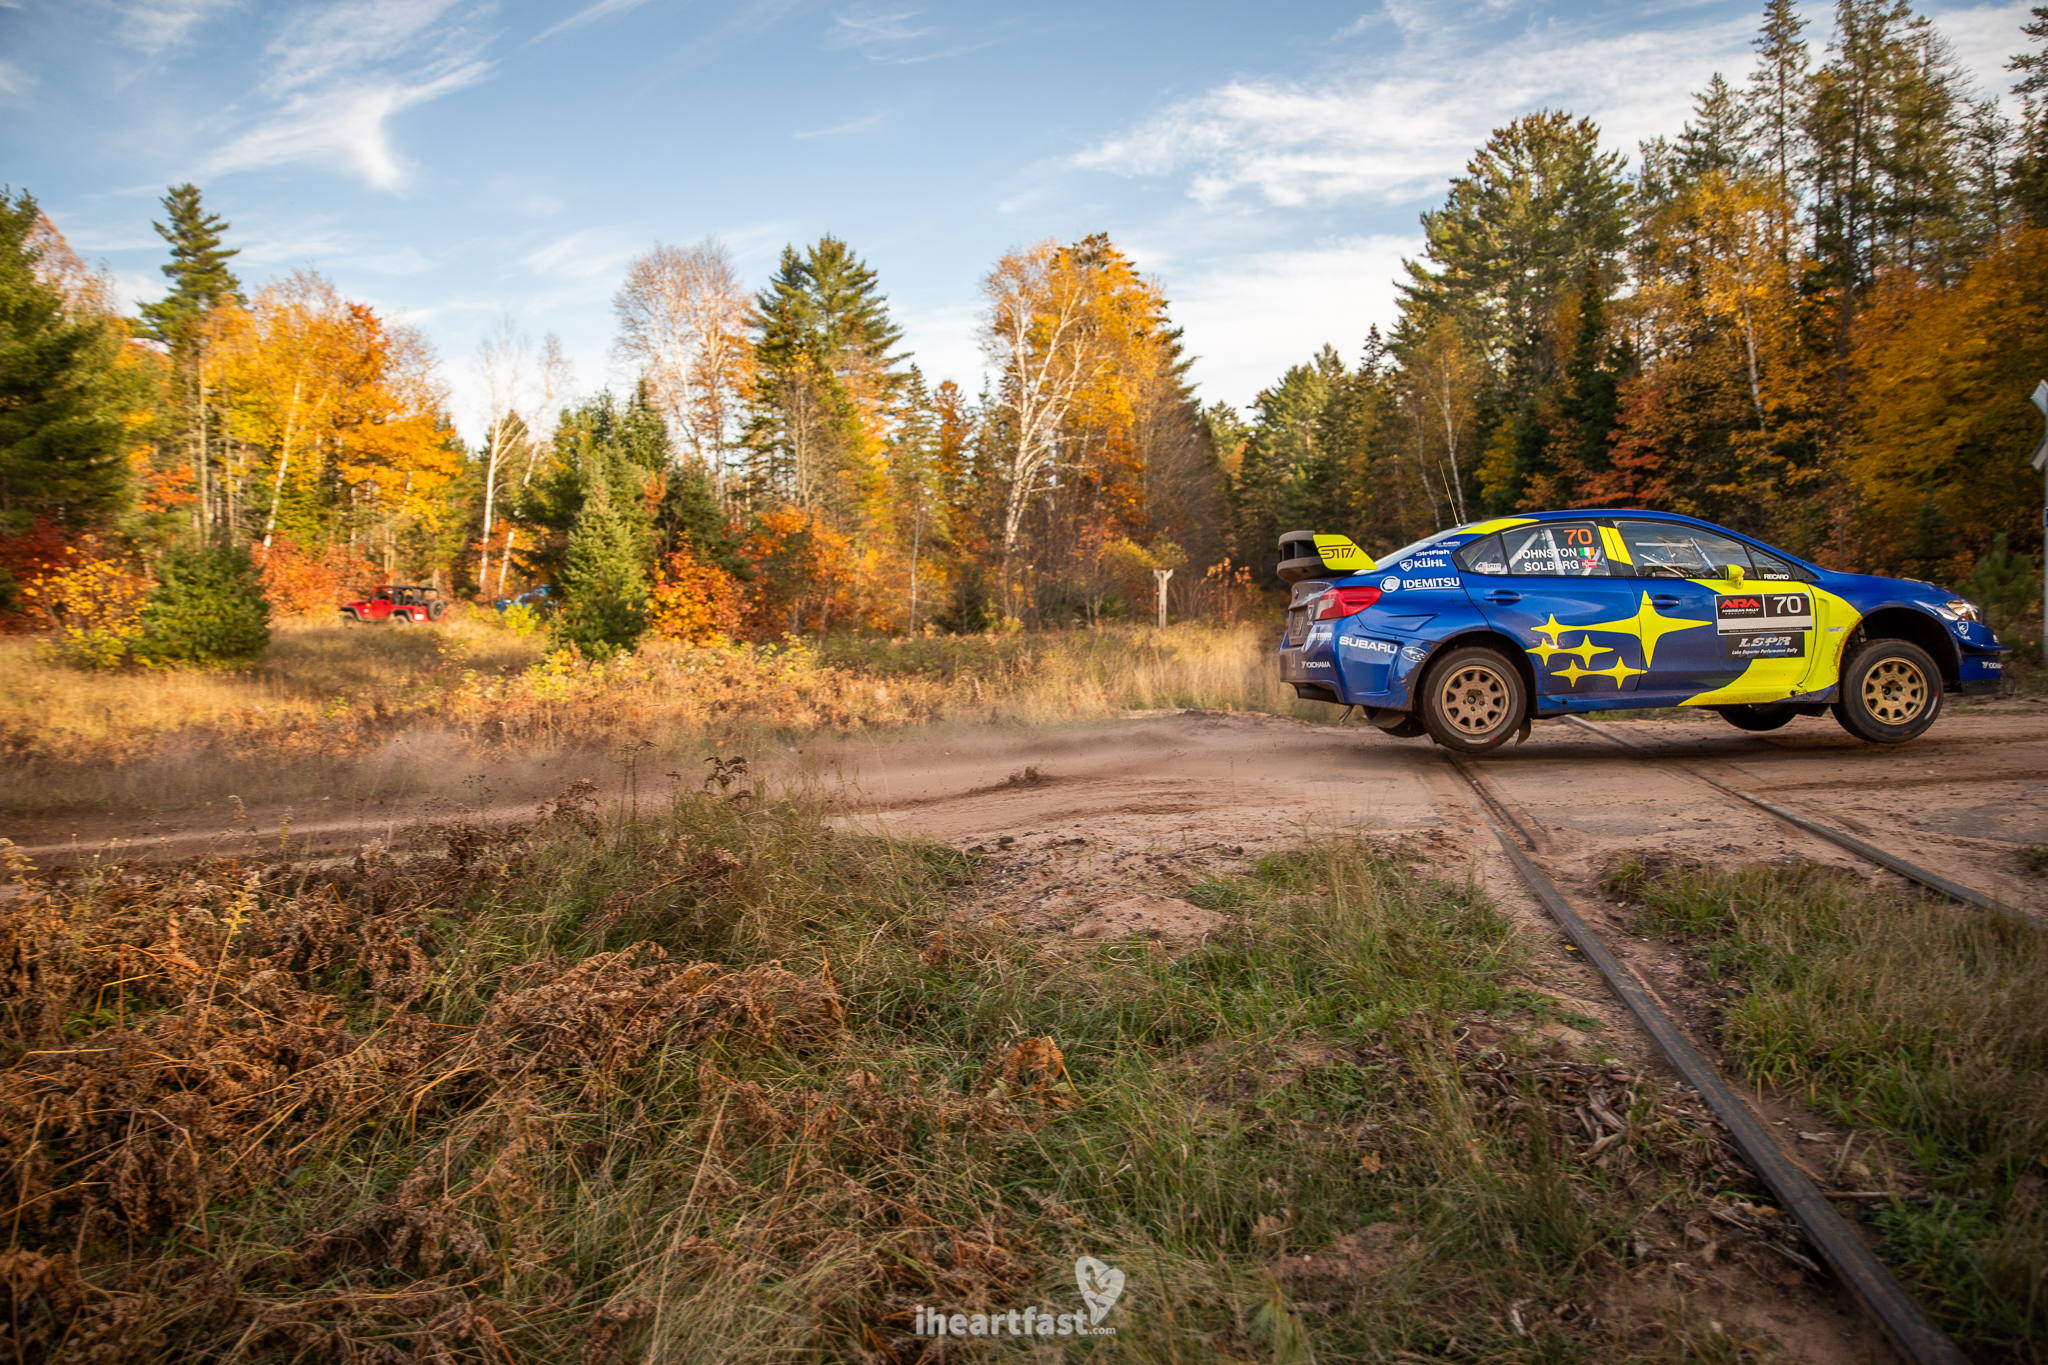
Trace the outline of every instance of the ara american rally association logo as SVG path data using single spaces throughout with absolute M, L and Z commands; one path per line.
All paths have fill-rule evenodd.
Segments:
M 1082 1311 L 1055 1314 L 1049 1309 L 1035 1307 L 995 1312 L 953 1313 L 916 1306 L 915 1332 L 916 1336 L 986 1337 L 1007 1335 L 1013 1337 L 1116 1336 L 1116 1328 L 1100 1326 L 1124 1292 L 1126 1273 L 1085 1254 L 1075 1262 L 1076 1283 L 1086 1308 Z

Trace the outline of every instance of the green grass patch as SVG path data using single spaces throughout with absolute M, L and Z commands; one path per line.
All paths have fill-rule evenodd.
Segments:
M 1932 899 L 1875 891 L 1855 876 L 1817 867 L 1752 867 L 1733 871 L 1635 862 L 1612 870 L 1609 888 L 1638 906 L 1642 931 L 1686 938 L 1707 973 L 1740 988 L 1723 1010 L 1724 1045 L 1755 1082 L 1793 1089 L 1841 1123 L 1887 1134 L 1933 1199 L 1890 1206 L 1873 1217 L 1886 1239 L 1885 1254 L 1953 1335 L 1976 1348 L 2036 1362 L 2048 1337 L 2048 1211 L 2041 1196 L 2048 1169 L 2048 936 L 2019 915 L 1979 912 Z
M 1509 923 L 1470 883 L 1441 881 L 1350 840 L 1321 841 L 1191 889 L 1234 925 L 1178 959 L 1140 941 L 1079 949 L 975 922 L 973 865 L 952 850 L 830 829 L 812 804 L 683 794 L 661 818 L 622 820 L 579 788 L 528 831 L 419 830 L 420 854 L 310 870 L 219 862 L 97 870 L 0 900 L 0 1152 L 17 1208 L 0 1267 L 13 1358 L 512 1361 L 920 1359 L 915 1310 L 1077 1312 L 1076 1258 L 1090 1255 L 1127 1275 L 1111 1338 L 985 1339 L 989 1352 L 1136 1360 L 1452 1358 L 1511 1362 L 1737 1360 L 1745 1342 L 1668 1299 L 1637 1305 L 1624 1287 L 1682 1251 L 1685 1211 L 1746 1184 L 1713 1131 L 1650 1080 L 1604 1062 L 1556 1059 L 1516 1036 L 1551 1007 L 1517 982 L 1525 954 Z M 1627 1120 L 1600 1140 L 1588 1106 Z

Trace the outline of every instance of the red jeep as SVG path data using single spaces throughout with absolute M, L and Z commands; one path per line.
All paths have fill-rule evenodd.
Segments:
M 353 622 L 370 622 L 387 621 L 398 624 L 438 622 L 445 616 L 448 604 L 434 587 L 415 585 L 379 585 L 367 599 L 346 604 L 340 608 L 343 620 Z

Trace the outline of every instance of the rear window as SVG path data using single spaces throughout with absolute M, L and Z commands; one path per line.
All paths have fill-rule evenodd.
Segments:
M 1510 528 L 1500 535 L 1508 574 L 1571 577 L 1608 576 L 1608 562 L 1595 522 L 1553 522 Z

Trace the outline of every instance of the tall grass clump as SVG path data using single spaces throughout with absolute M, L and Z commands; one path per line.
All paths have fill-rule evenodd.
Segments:
M 1029 937 L 974 917 L 975 864 L 950 850 L 829 828 L 808 800 L 777 798 L 728 760 L 657 819 L 636 817 L 579 783 L 517 831 L 458 823 L 414 831 L 410 856 L 370 845 L 347 867 L 202 860 L 179 867 L 109 866 L 50 882 L 13 857 L 0 922 L 0 1158 L 11 1210 L 0 1274 L 9 1359 L 428 1361 L 940 1359 L 914 1330 L 916 1308 L 1076 1311 L 1075 1258 L 1089 1254 L 1128 1275 L 1112 1337 L 1058 1343 L 1077 1358 L 1163 1360 L 1311 1351 L 1333 1358 L 1468 1357 L 1502 1361 L 1736 1359 L 1744 1341 L 1662 1298 L 1637 1305 L 1626 1286 L 1681 1256 L 1680 1223 L 1743 1179 L 1686 1099 L 1614 1063 L 1544 1055 L 1518 1037 L 1550 1004 L 1513 983 L 1522 955 L 1508 924 L 1471 885 L 1438 881 L 1349 841 L 1319 844 L 1189 888 L 1231 926 L 1178 958 L 1142 941 L 1084 945 Z
M 1844 1124 L 1894 1135 L 1933 1197 L 1924 1203 L 1897 1203 L 1875 1216 L 1891 1260 L 1916 1283 L 1925 1302 L 1959 1337 L 2009 1358 L 2039 1362 L 2048 1333 L 2048 1078 L 2048 935 L 2020 915 L 1964 909 L 1939 900 L 1878 891 L 1851 875 L 1820 868 L 1648 866 L 1635 860 L 1610 873 L 1611 889 L 1639 904 L 1645 929 L 1675 931 L 1692 940 L 1710 973 L 1738 984 L 1741 993 L 1723 1010 L 1724 1045 L 1758 1083 L 1793 1088 Z

